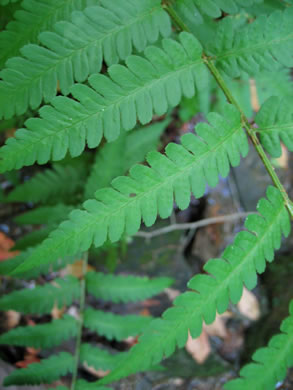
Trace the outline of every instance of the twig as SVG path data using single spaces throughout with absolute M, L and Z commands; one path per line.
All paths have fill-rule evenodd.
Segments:
M 88 260 L 88 253 L 86 252 L 83 257 L 82 270 L 82 275 L 80 283 L 80 298 L 79 319 L 78 334 L 77 336 L 75 352 L 75 360 L 74 364 L 73 375 L 70 389 L 75 390 L 76 386 L 77 376 L 78 372 L 78 368 L 80 357 L 80 351 L 82 335 L 83 322 L 84 318 L 85 297 L 86 289 L 85 282 L 85 278 L 87 270 Z
M 233 214 L 220 216 L 216 217 L 208 218 L 198 221 L 190 223 L 174 224 L 167 226 L 163 228 L 148 232 L 143 231 L 136 233 L 135 237 L 140 237 L 148 239 L 175 231 L 180 230 L 196 229 L 202 227 L 213 224 L 223 223 L 227 222 L 231 222 L 238 219 L 247 217 L 249 215 L 254 213 L 252 212 L 242 212 L 238 213 Z

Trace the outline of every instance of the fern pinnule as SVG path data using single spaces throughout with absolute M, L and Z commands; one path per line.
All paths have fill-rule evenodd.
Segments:
M 60 345 L 62 342 L 74 337 L 77 335 L 78 325 L 77 321 L 73 317 L 66 315 L 61 319 L 56 319 L 50 323 L 42 324 L 38 324 L 34 326 L 18 327 L 11 330 L 5 333 L 0 336 L 0 343 L 1 345 L 5 344 L 17 346 L 23 346 L 37 348 L 43 348 L 43 349 Z
M 53 283 L 42 286 L 37 286 L 32 289 L 26 289 L 15 291 L 0 298 L 0 310 L 14 310 L 26 314 L 40 314 L 50 313 L 54 305 L 60 308 L 65 305 L 68 305 L 78 298 L 80 293 L 80 288 L 78 279 L 72 276 L 68 276 L 63 279 L 55 279 Z
M 224 385 L 224 389 L 229 390 L 245 390 L 249 389 L 260 390 L 272 390 L 276 388 L 276 383 L 283 380 L 286 375 L 287 369 L 293 366 L 293 301 L 291 300 L 289 317 L 282 321 L 280 329 L 281 333 L 273 336 L 270 340 L 267 347 L 260 348 L 252 355 L 253 362 L 243 367 L 240 371 L 240 378 L 230 381 Z
M 182 347 L 186 344 L 189 331 L 193 338 L 200 337 L 203 321 L 207 324 L 213 323 L 217 311 L 220 315 L 227 309 L 229 302 L 236 303 L 240 300 L 243 288 L 243 283 L 250 289 L 254 288 L 257 282 L 257 273 L 265 272 L 266 260 L 270 262 L 274 259 L 274 250 L 280 248 L 282 232 L 287 237 L 291 227 L 288 213 L 284 205 L 280 192 L 274 187 L 269 187 L 267 191 L 267 199 L 261 199 L 257 207 L 260 215 L 254 214 L 247 218 L 245 224 L 247 231 L 242 231 L 237 235 L 233 244 L 227 247 L 220 259 L 213 259 L 207 262 L 203 269 L 209 274 L 200 274 L 191 279 L 188 286 L 192 291 L 181 294 L 174 302 L 174 306 L 163 313 L 162 319 L 155 319 L 140 338 L 138 344 L 130 351 L 129 355 L 121 365 L 101 382 L 108 383 L 135 372 L 146 369 L 172 354 L 177 346 Z
M 282 153 L 281 144 L 281 140 L 290 151 L 293 151 L 293 120 L 292 99 L 280 99 L 276 97 L 271 97 L 265 102 L 256 116 L 255 121 L 257 127 L 256 132 L 259 134 L 260 140 L 263 146 L 272 157 L 280 157 Z
M 70 90 L 76 100 L 60 96 L 53 99 L 52 106 L 45 106 L 41 108 L 40 113 L 41 118 L 32 118 L 25 122 L 27 129 L 21 129 L 15 133 L 15 138 L 10 138 L 4 147 L 0 148 L 0 173 L 36 163 L 45 164 L 51 159 L 55 161 L 63 159 L 68 151 L 74 158 L 82 153 L 86 144 L 91 148 L 98 146 L 103 136 L 110 142 L 118 138 L 121 129 L 130 130 L 136 126 L 137 118 L 143 125 L 151 122 L 154 112 L 159 115 L 165 114 L 169 107 L 175 107 L 180 101 L 182 96 L 192 97 L 195 93 L 196 86 L 204 82 L 204 76 L 207 71 L 201 58 L 202 50 L 200 45 L 194 36 L 184 32 L 179 35 L 179 42 L 171 39 L 164 39 L 162 43 L 163 49 L 151 45 L 145 51 L 145 57 L 132 55 L 126 59 L 126 66 L 120 65 L 113 65 L 108 70 L 109 76 L 98 74 L 90 76 L 89 81 L 90 87 L 86 85 L 76 84 Z
M 74 357 L 70 354 L 66 352 L 62 352 L 57 355 L 54 355 L 47 359 L 43 359 L 40 363 L 34 363 L 30 364 L 27 368 L 23 368 L 18 370 L 14 370 L 10 375 L 5 378 L 3 382 L 4 386 L 17 385 L 27 385 L 31 384 L 33 385 L 45 383 L 51 384 L 52 383 L 61 377 L 73 371 L 74 363 Z
M 41 206 L 29 211 L 27 211 L 15 217 L 14 220 L 17 224 L 23 225 L 25 224 L 38 225 L 59 223 L 67 217 L 74 207 L 67 205 L 61 203 L 51 206 Z
M 143 316 L 135 315 L 126 315 L 122 316 L 117 314 L 109 313 L 102 311 L 89 308 L 84 311 L 84 326 L 89 329 L 110 340 L 114 339 L 118 341 L 124 340 L 131 336 L 136 336 L 142 333 L 143 331 L 151 321 L 152 317 Z
M 147 160 L 150 166 L 137 165 L 132 168 L 128 177 L 118 177 L 112 183 L 112 187 L 97 191 L 95 200 L 89 200 L 84 203 L 85 210 L 76 210 L 71 213 L 69 221 L 62 223 L 56 231 L 52 232 L 48 239 L 43 242 L 14 273 L 26 271 L 40 264 L 47 264 L 59 258 L 88 250 L 93 243 L 97 248 L 105 243 L 107 237 L 113 242 L 118 241 L 124 232 L 132 236 L 138 231 L 142 220 L 147 226 L 151 226 L 159 215 L 163 218 L 169 217 L 173 209 L 173 198 L 181 210 L 189 206 L 191 192 L 196 197 L 200 197 L 204 194 L 206 185 L 214 186 L 218 183 L 219 175 L 226 178 L 230 169 L 230 165 L 237 166 L 240 162 L 241 153 L 245 157 L 248 152 L 248 145 L 246 136 L 243 130 L 239 112 L 232 106 L 226 105 L 226 119 L 215 113 L 208 114 L 209 125 L 205 123 L 199 124 L 196 129 L 198 136 L 191 134 L 187 134 L 182 137 L 182 145 L 171 143 L 167 146 L 165 156 L 157 152 L 148 153 Z
M 87 364 L 87 366 L 93 367 L 97 370 L 112 370 L 119 366 L 124 359 L 128 352 L 121 352 L 116 354 L 112 354 L 105 350 L 103 350 L 97 347 L 87 343 L 82 343 L 80 351 L 80 360 L 83 364 Z
M 39 41 L 43 46 L 30 44 L 25 46 L 20 50 L 22 57 L 11 58 L 6 62 L 6 67 L 0 74 L 3 81 L 0 84 L 0 117 L 8 118 L 16 114 L 21 115 L 30 107 L 34 109 L 38 108 L 44 98 L 45 102 L 50 102 L 57 93 L 57 79 L 62 93 L 67 96 L 74 81 L 85 82 L 88 76 L 101 70 L 103 60 L 109 65 L 117 63 L 131 54 L 133 46 L 139 52 L 143 51 L 148 44 L 156 42 L 160 33 L 164 38 L 171 34 L 171 25 L 169 17 L 162 8 L 160 0 L 125 0 L 122 8 L 119 0 L 102 0 L 94 7 L 89 7 L 82 11 L 74 11 L 70 20 L 63 20 L 54 25 L 53 31 L 42 32 L 39 36 Z M 29 3 L 33 0 L 25 0 Z
M 86 276 L 86 285 L 87 291 L 95 297 L 107 301 L 111 301 L 115 303 L 124 302 L 122 303 L 133 302 L 147 299 L 154 295 L 158 294 L 171 285 L 174 281 L 170 278 L 164 277 L 151 278 L 128 275 L 116 275 L 93 272 L 88 272 Z

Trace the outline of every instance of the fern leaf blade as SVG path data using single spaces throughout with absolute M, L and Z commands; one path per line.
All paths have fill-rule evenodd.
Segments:
M 118 366 L 122 361 L 127 354 L 127 352 L 123 353 L 119 353 L 114 355 L 104 350 L 98 348 L 84 342 L 81 346 L 80 357 L 80 361 L 87 364 L 88 366 L 93 367 L 97 370 L 112 370 Z
M 152 317 L 148 317 L 133 315 L 122 316 L 97 310 L 91 309 L 90 308 L 85 310 L 84 322 L 84 326 L 92 331 L 96 332 L 100 335 L 105 336 L 109 341 L 114 339 L 120 341 L 124 340 L 131 336 L 136 336 L 142 333 L 143 329 L 150 323 Z
M 76 336 L 77 334 L 77 323 L 74 318 L 66 315 L 63 319 L 55 320 L 52 323 L 39 325 L 15 328 L 0 336 L 0 344 L 6 344 L 18 346 L 24 346 L 36 348 L 45 348 L 57 346 L 61 344 L 64 341 Z
M 113 275 L 106 275 L 101 273 L 91 272 L 86 275 L 87 291 L 98 299 L 108 300 L 116 303 L 121 302 L 125 303 L 128 302 L 133 302 L 146 299 L 161 292 L 173 283 L 172 279 L 164 277 L 150 279 L 146 277 L 125 276 Z
M 272 157 L 280 157 L 282 153 L 281 146 L 281 141 L 285 144 L 290 151 L 293 151 L 293 122 L 292 101 L 285 99 L 280 99 L 276 97 L 271 97 L 263 104 L 255 119 L 255 122 L 258 126 L 257 132 L 259 133 L 261 143 L 267 151 Z
M 79 280 L 69 275 L 66 279 L 56 279 L 53 285 L 48 284 L 44 286 L 38 286 L 31 290 L 26 289 L 14 292 L 5 296 L 0 299 L 0 310 L 14 310 L 26 314 L 41 314 L 50 313 L 55 303 L 59 307 L 70 304 L 73 300 L 78 298 L 79 294 Z
M 4 386 L 33 384 L 52 383 L 56 380 L 65 375 L 73 370 L 74 360 L 73 356 L 66 352 L 62 352 L 58 355 L 52 356 L 50 358 L 42 360 L 41 363 L 35 363 L 31 364 L 26 368 L 15 370 L 7 377 L 4 380 Z

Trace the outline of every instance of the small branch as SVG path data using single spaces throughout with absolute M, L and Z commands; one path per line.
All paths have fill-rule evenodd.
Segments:
M 80 351 L 83 325 L 84 315 L 85 300 L 86 288 L 85 277 L 87 272 L 88 258 L 88 253 L 86 252 L 83 257 L 82 270 L 82 275 L 80 283 L 80 298 L 79 317 L 79 321 L 78 332 L 76 342 L 75 355 L 75 359 L 72 380 L 70 390 L 75 390 L 76 386 L 77 376 L 80 357 Z
M 233 214 L 209 218 L 204 219 L 196 222 L 190 223 L 175 224 L 167 226 L 166 227 L 149 232 L 144 231 L 136 233 L 135 237 L 140 237 L 148 239 L 165 234 L 169 233 L 173 231 L 182 230 L 195 229 L 213 224 L 225 223 L 226 222 L 231 222 L 238 219 L 247 217 L 249 215 L 255 213 L 249 212 L 244 212 L 238 213 Z

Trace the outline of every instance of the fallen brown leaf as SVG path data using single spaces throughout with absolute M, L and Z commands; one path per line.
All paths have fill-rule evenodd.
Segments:
M 255 321 L 259 319 L 261 314 L 260 310 L 259 303 L 255 295 L 244 287 L 243 292 L 241 299 L 237 305 L 239 312 L 251 320 Z

